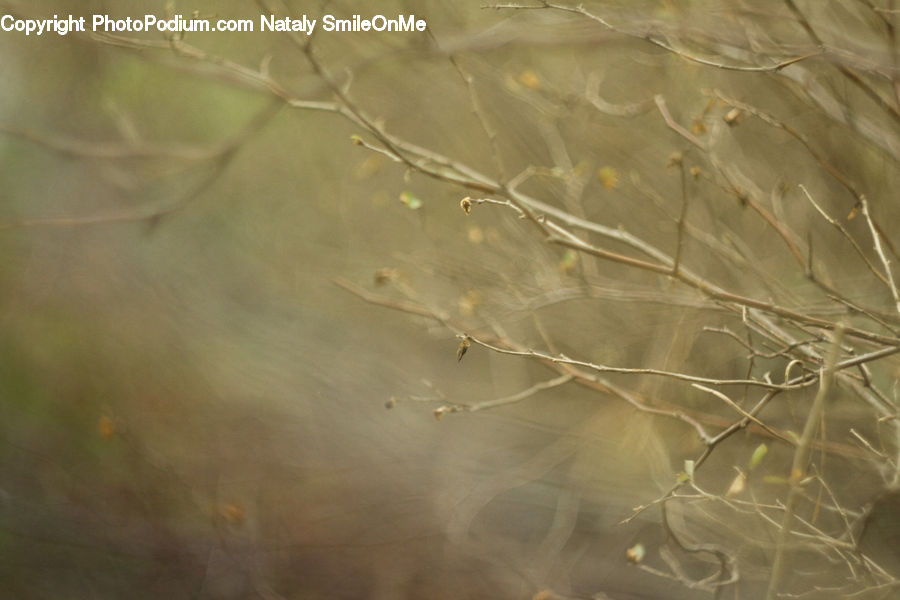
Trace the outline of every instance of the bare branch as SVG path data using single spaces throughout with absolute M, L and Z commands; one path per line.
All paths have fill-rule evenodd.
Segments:
M 654 37 L 649 33 L 640 33 L 630 32 L 614 26 L 603 18 L 586 10 L 582 5 L 574 6 L 560 5 L 543 0 L 540 6 L 513 4 L 498 4 L 487 7 L 495 9 L 515 9 L 519 10 L 548 8 L 582 15 L 600 24 L 608 30 L 635 38 L 644 40 L 660 48 L 691 62 L 725 70 L 749 72 L 776 72 L 788 66 L 821 54 L 819 52 L 787 58 L 773 65 L 767 66 L 730 64 L 694 55 L 676 48 L 666 41 Z
M 483 340 L 470 336 L 473 343 L 502 354 L 536 358 L 554 363 L 563 364 L 587 368 L 602 373 L 612 373 L 638 375 L 656 375 L 693 383 L 700 383 L 717 386 L 738 385 L 754 386 L 777 390 L 786 390 L 803 388 L 813 383 L 815 379 L 805 378 L 796 383 L 779 385 L 768 382 L 751 379 L 718 379 L 708 378 L 650 368 L 635 368 L 613 367 L 572 359 L 562 355 L 552 355 L 531 349 L 523 350 L 512 350 L 493 345 Z
M 870 230 L 873 240 L 875 250 L 881 261 L 887 276 L 887 284 L 890 290 L 895 303 L 896 310 L 900 313 L 900 298 L 889 261 L 883 249 L 880 234 L 871 215 L 866 198 L 862 196 L 861 201 L 862 211 Z
M 666 105 L 664 97 L 658 94 L 654 96 L 654 101 L 666 124 L 671 129 L 700 149 L 704 152 L 708 151 L 706 144 L 699 139 L 676 122 L 675 122 Z
M 836 369 L 844 329 L 838 328 L 835 332 L 826 362 L 822 370 L 819 388 L 806 418 L 805 424 L 794 453 L 794 457 L 789 480 L 790 486 L 775 552 L 766 600 L 774 600 L 780 589 L 787 564 L 786 560 L 787 542 L 790 535 L 797 505 L 806 476 L 811 442 L 825 406 L 825 400 L 829 396 Z
M 574 376 L 570 372 L 546 381 L 540 382 L 530 387 L 515 394 L 496 399 L 471 404 L 465 403 L 459 403 L 445 404 L 439 407 L 434 410 L 435 415 L 438 419 L 445 414 L 460 412 L 475 412 L 494 408 L 519 402 L 532 396 L 541 391 L 558 387 L 573 380 Z

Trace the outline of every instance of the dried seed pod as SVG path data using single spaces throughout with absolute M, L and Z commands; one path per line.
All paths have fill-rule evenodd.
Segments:
M 471 345 L 469 336 L 464 336 L 458 347 L 457 354 L 458 363 L 465 354 Z
M 730 126 L 737 125 L 740 121 L 741 113 L 740 109 L 736 108 L 732 108 L 724 117 L 724 121 Z

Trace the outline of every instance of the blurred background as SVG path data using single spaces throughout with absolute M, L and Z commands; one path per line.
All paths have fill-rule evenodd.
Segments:
M 86 35 L 30 37 L 0 32 L 0 539 L 0 596 L 11 598 L 706 598 L 712 595 L 630 565 L 625 552 L 640 542 L 657 568 L 666 537 L 656 507 L 623 525 L 635 508 L 659 498 L 703 447 L 693 428 L 680 421 L 640 412 L 613 395 L 565 384 L 494 409 L 434 416 L 437 408 L 504 398 L 557 376 L 542 363 L 473 347 L 457 362 L 460 329 L 367 302 L 334 281 L 393 302 L 413 302 L 476 331 L 501 332 L 529 347 L 605 364 L 738 378 L 770 371 L 778 382 L 788 360 L 776 355 L 748 365 L 747 349 L 703 327 L 741 327 L 737 317 L 676 282 L 546 245 L 533 227 L 502 207 L 479 205 L 468 218 L 458 204 L 471 191 L 427 177 L 351 141 L 364 130 L 336 113 L 290 106 L 240 69 L 266 74 L 293 98 L 332 103 L 334 96 L 290 37 L 274 33 L 188 33 L 174 51 L 160 34 L 124 34 L 132 43 Z M 347 33 L 314 35 L 313 51 L 359 107 L 393 134 L 501 180 L 533 168 L 522 189 L 549 204 L 674 251 L 683 185 L 673 153 L 711 173 L 699 150 L 669 128 L 652 101 L 660 93 L 674 119 L 699 138 L 716 140 L 718 165 L 813 247 L 824 278 L 858 302 L 890 308 L 891 296 L 796 189 L 802 182 L 827 210 L 844 219 L 854 203 L 796 138 L 743 112 L 735 128 L 714 88 L 789 120 L 832 163 L 861 182 L 887 232 L 896 232 L 896 126 L 846 81 L 832 82 L 828 58 L 802 72 L 745 72 L 702 66 L 639 39 L 649 31 L 680 49 L 687 41 L 754 46 L 766 65 L 771 47 L 796 57 L 812 44 L 783 3 L 603 2 L 590 5 L 632 36 L 565 12 L 482 9 L 479 3 L 381 1 L 363 8 L 352 2 L 292 2 L 271 7 L 291 15 L 414 14 L 428 21 L 428 34 Z M 729 289 L 836 319 L 847 307 L 828 303 L 772 229 L 715 177 L 691 177 L 689 222 L 699 233 L 684 244 L 683 263 Z M 242 2 L 96 2 L 1 2 L 2 12 L 24 16 L 181 14 L 258 20 L 260 6 Z M 842 474 L 833 491 L 855 507 L 881 499 L 882 479 L 844 432 L 849 421 L 875 441 L 883 428 L 851 399 L 836 417 L 842 449 L 827 459 Z M 703 415 L 710 434 L 736 419 L 735 411 L 688 386 L 656 377 L 614 374 L 609 379 L 652 405 L 681 406 Z M 721 495 L 761 441 L 770 443 L 767 470 L 785 476 L 792 448 L 746 430 L 721 446 L 704 468 L 704 485 Z M 889 50 L 876 46 L 858 2 L 807 6 L 830 37 L 875 63 L 893 65 Z M 765 589 L 769 559 L 763 550 L 746 551 L 741 586 L 749 598 Z M 813 389 L 794 394 L 771 415 L 798 432 Z M 736 548 L 747 522 L 690 526 Z M 890 391 L 897 371 L 891 360 L 873 376 Z M 859 219 L 844 222 L 869 253 L 866 224 Z M 715 572 L 715 561 L 698 562 L 691 578 Z M 758 480 L 760 498 L 784 493 Z M 740 389 L 736 397 L 756 401 L 760 390 Z M 899 561 L 889 545 L 877 546 L 883 559 Z M 710 248 L 727 250 L 738 262 L 721 261 Z M 882 522 L 896 526 L 896 512 L 888 507 Z M 828 113 L 830 97 L 847 110 Z M 747 54 L 716 58 L 740 63 Z

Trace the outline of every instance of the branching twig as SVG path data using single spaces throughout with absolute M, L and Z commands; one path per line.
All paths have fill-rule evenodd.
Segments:
M 560 386 L 573 380 L 574 376 L 569 372 L 558 377 L 538 383 L 524 390 L 512 395 L 496 399 L 471 404 L 463 403 L 457 403 L 445 404 L 435 409 L 434 412 L 435 416 L 439 418 L 445 414 L 460 412 L 475 412 L 515 403 L 528 398 L 541 391 Z
M 636 368 L 614 367 L 572 359 L 563 355 L 552 355 L 531 349 L 521 350 L 515 350 L 499 347 L 470 335 L 471 342 L 502 354 L 535 358 L 559 364 L 563 364 L 586 368 L 602 373 L 610 373 L 640 375 L 652 375 L 661 376 L 688 382 L 719 386 L 739 385 L 761 387 L 780 391 L 803 388 L 814 383 L 815 378 L 802 378 L 798 383 L 786 383 L 781 385 L 753 379 L 718 379 L 695 376 L 682 373 L 649 368 Z
M 875 224 L 868 207 L 868 200 L 863 196 L 860 200 L 863 214 L 869 227 L 873 240 L 875 250 L 881 261 L 887 277 L 887 284 L 894 300 L 897 312 L 900 313 L 900 298 L 889 261 L 883 249 L 881 241 L 881 236 Z
M 751 414 L 746 411 L 725 394 L 717 390 L 695 383 L 691 386 L 711 394 L 722 400 L 745 418 L 755 423 L 770 433 L 774 437 L 790 444 L 791 440 L 773 429 Z
M 835 227 L 850 243 L 853 248 L 862 259 L 871 272 L 881 281 L 885 284 L 889 284 L 887 280 L 875 267 L 868 259 L 861 248 L 841 223 L 826 213 L 824 209 L 816 202 L 803 184 L 800 184 L 799 187 L 809 201 L 828 223 Z
M 867 96 L 891 117 L 895 123 L 900 124 L 900 109 L 890 103 L 870 85 L 857 73 L 849 67 L 840 63 L 836 63 L 836 67 L 842 75 L 855 85 Z M 816 32 L 807 18 L 797 6 L 794 0 L 784 0 L 785 3 L 794 14 L 800 24 L 814 43 L 821 48 L 825 48 L 823 42 Z
M 654 101 L 667 126 L 674 131 L 700 149 L 704 152 L 708 151 L 706 144 L 676 122 L 669 111 L 662 95 L 658 94 L 654 96 Z
M 807 415 L 804 427 L 795 450 L 789 481 L 790 485 L 772 566 L 767 595 L 767 600 L 774 600 L 781 587 L 782 580 L 787 564 L 787 543 L 790 536 L 796 509 L 806 477 L 811 444 L 833 382 L 844 329 L 838 328 L 835 332 L 820 379 L 819 388 Z
M 545 0 L 541 0 L 541 5 L 497 4 L 488 7 L 495 9 L 515 9 L 519 10 L 549 8 L 582 15 L 602 25 L 608 30 L 635 38 L 644 40 L 660 48 L 687 60 L 699 64 L 726 70 L 750 72 L 776 72 L 788 66 L 820 54 L 822 52 L 817 52 L 789 58 L 770 66 L 746 65 L 736 65 L 697 56 L 678 49 L 667 42 L 653 37 L 648 33 L 640 33 L 630 32 L 614 26 L 603 18 L 586 10 L 582 5 L 572 6 L 559 5 Z

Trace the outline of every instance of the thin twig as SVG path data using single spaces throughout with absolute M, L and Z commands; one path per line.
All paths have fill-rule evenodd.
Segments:
M 482 105 L 474 84 L 474 78 L 462 65 L 456 56 L 450 52 L 448 58 L 464 83 L 469 94 L 471 107 L 492 148 L 492 157 L 497 168 L 497 178 L 501 180 L 505 179 L 505 170 L 500 150 L 497 130 L 492 126 Z M 425 30 L 436 46 L 438 42 L 430 29 Z
M 790 439 L 770 427 L 757 418 L 746 411 L 725 394 L 717 390 L 695 383 L 691 385 L 692 387 L 711 394 L 722 400 L 744 417 L 755 423 L 770 433 L 774 437 L 791 444 Z
M 900 314 L 900 298 L 889 261 L 884 252 L 881 241 L 881 236 L 875 224 L 868 206 L 868 202 L 866 198 L 862 196 L 861 201 L 862 211 L 870 230 L 876 252 L 882 262 L 888 281 L 887 283 L 894 300 L 896 309 Z
M 663 96 L 659 94 L 654 96 L 654 101 L 667 126 L 684 138 L 705 152 L 709 151 L 706 144 L 676 122 L 670 113 L 668 109 Z
M 760 387 L 782 391 L 806 387 L 814 382 L 815 378 L 804 378 L 793 384 L 776 384 L 769 382 L 752 379 L 718 379 L 695 376 L 682 373 L 649 368 L 636 368 L 614 367 L 573 359 L 563 355 L 553 355 L 531 349 L 521 350 L 515 350 L 499 347 L 470 335 L 471 342 L 502 354 L 535 358 L 555 363 L 581 367 L 603 373 L 654 375 L 667 377 L 682 381 L 718 386 L 741 385 Z
M 684 232 L 689 200 L 687 189 L 687 177 L 683 157 L 678 162 L 681 187 L 682 204 L 677 223 L 677 236 L 676 249 L 673 262 L 672 272 L 675 277 L 678 273 L 684 241 Z
M 566 373 L 555 378 L 546 381 L 540 382 L 530 387 L 515 394 L 495 399 L 472 404 L 460 403 L 445 404 L 434 410 L 435 415 L 439 417 L 444 414 L 460 412 L 475 412 L 515 403 L 528 398 L 541 391 L 560 386 L 573 380 L 575 376 L 570 373 Z
M 797 505 L 801 495 L 808 467 L 807 463 L 810 455 L 811 442 L 825 406 L 825 402 L 829 395 L 836 370 L 838 356 L 843 335 L 843 330 L 840 326 L 835 332 L 819 382 L 819 388 L 807 415 L 804 427 L 794 452 L 794 457 L 789 480 L 790 487 L 774 556 L 766 600 L 774 600 L 780 590 L 784 574 L 787 567 L 787 544 L 795 516 Z
M 841 223 L 826 213 L 824 209 L 817 203 L 807 189 L 803 184 L 799 184 L 799 187 L 809 201 L 828 223 L 835 227 L 850 243 L 853 248 L 862 259 L 871 272 L 881 281 L 887 285 L 888 281 L 875 267 L 870 261 L 856 241 Z
M 895 106 L 891 104 L 857 73 L 849 67 L 841 63 L 834 64 L 843 76 L 849 80 L 889 115 L 893 119 L 895 123 L 900 123 L 900 110 Z M 799 9 L 794 0 L 783 0 L 791 11 L 796 17 L 799 23 L 807 33 L 811 40 L 821 48 L 825 48 L 822 40 L 815 31 L 803 12 Z
M 678 49 L 667 42 L 653 37 L 648 33 L 640 33 L 630 32 L 614 26 L 603 18 L 586 10 L 582 5 L 574 6 L 565 6 L 542 0 L 540 6 L 513 4 L 497 4 L 487 7 L 494 9 L 513 9 L 520 10 L 549 8 L 582 15 L 602 25 L 608 30 L 635 38 L 644 40 L 662 49 L 695 63 L 725 70 L 749 72 L 776 72 L 788 66 L 820 54 L 821 51 L 799 56 L 788 58 L 770 66 L 746 65 L 737 65 L 716 61 L 691 54 Z
M 649 100 L 634 103 L 624 104 L 612 104 L 601 97 L 599 93 L 601 80 L 596 71 L 589 75 L 586 87 L 585 98 L 599 111 L 604 114 L 620 117 L 631 117 L 648 112 L 653 106 L 653 102 Z

